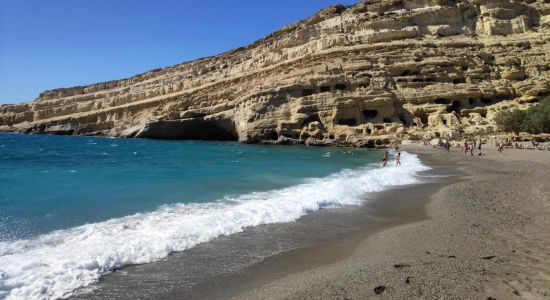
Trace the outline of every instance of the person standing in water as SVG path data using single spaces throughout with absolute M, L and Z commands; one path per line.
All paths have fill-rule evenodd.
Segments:
M 388 157 L 388 151 L 386 150 L 384 154 L 384 158 L 382 160 L 382 167 L 385 167 L 387 165 Z
M 401 165 L 400 158 L 401 153 L 399 151 L 396 157 L 396 166 L 400 166 Z

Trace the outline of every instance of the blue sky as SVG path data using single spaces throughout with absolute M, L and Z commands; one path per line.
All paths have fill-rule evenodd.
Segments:
M 155 68 L 167 66 L 202 57 L 214 55 L 252 42 L 272 32 L 281 27 L 310 16 L 320 9 L 335 4 L 354 4 L 356 0 L 279 0 L 275 1 L 253 0 L 220 0 L 216 1 L 200 0 L 158 0 L 152 1 L 120 0 L 0 0 L 0 103 L 14 103 L 33 100 L 41 92 L 48 89 L 81 85 L 128 77 Z

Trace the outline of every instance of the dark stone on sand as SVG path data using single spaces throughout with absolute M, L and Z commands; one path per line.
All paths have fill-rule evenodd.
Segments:
M 373 289 L 376 294 L 380 294 L 384 292 L 385 288 L 385 286 L 381 285 L 382 286 L 378 286 Z
M 456 256 L 454 255 L 449 255 L 448 258 L 456 258 Z
M 410 276 L 407 276 L 405 283 L 408 284 L 410 284 Z
M 408 264 L 396 264 L 395 263 L 394 268 L 399 269 L 407 267 L 412 267 Z
M 486 256 L 482 257 L 482 259 L 489 260 L 494 258 L 496 256 L 494 255 L 489 255 L 491 256 Z
M 493 297 L 489 297 L 485 300 L 495 300 L 497 299 Z
M 513 292 L 515 295 L 520 296 L 521 296 L 519 291 L 518 291 L 514 289 Z

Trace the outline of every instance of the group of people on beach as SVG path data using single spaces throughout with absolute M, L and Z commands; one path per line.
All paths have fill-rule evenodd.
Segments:
M 387 150 L 384 152 L 384 156 L 382 160 L 382 167 L 383 167 L 387 166 L 388 160 L 388 156 L 389 152 Z M 400 158 L 400 152 L 398 152 L 395 159 L 396 162 L 396 166 L 400 166 L 401 165 Z M 396 147 L 396 151 L 398 148 L 399 147 Z
M 503 152 L 504 148 L 519 149 L 535 150 L 536 149 L 541 150 L 545 150 L 545 149 L 550 151 L 550 147 L 544 145 L 544 140 L 533 137 L 529 140 L 525 139 L 522 140 L 520 139 L 518 144 L 518 139 L 514 139 L 506 138 L 506 140 L 501 140 L 496 144 L 497 150 L 501 153 Z
M 477 145 L 477 150 L 481 150 L 481 142 L 477 143 L 477 141 L 475 140 L 470 144 L 468 144 L 468 141 L 465 141 L 464 144 L 463 149 L 465 157 L 468 153 L 469 152 L 471 156 L 474 156 L 474 152 Z M 480 153 L 479 151 L 479 155 L 482 155 L 481 151 Z
M 550 151 L 550 138 L 546 137 L 533 137 L 529 140 L 525 138 L 521 139 L 517 137 L 513 138 L 508 138 L 494 141 L 494 145 L 497 151 L 502 154 L 505 148 L 514 149 L 545 150 Z M 467 139 L 454 145 L 462 151 L 464 156 L 484 156 L 488 154 L 482 151 L 482 144 L 490 145 L 488 139 L 480 137 Z M 434 149 L 441 149 L 446 152 L 450 152 L 451 144 L 448 140 L 444 140 L 437 138 L 430 142 L 426 139 L 423 140 L 425 146 L 430 146 Z

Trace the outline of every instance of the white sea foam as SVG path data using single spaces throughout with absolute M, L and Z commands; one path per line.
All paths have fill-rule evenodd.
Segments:
M 417 172 L 427 169 L 416 156 L 402 152 L 402 167 L 389 166 L 384 169 L 373 165 L 353 170 L 345 170 L 324 178 L 312 179 L 303 184 L 272 191 L 252 193 L 224 199 L 216 203 L 202 204 L 185 204 L 164 206 L 153 212 L 137 214 L 107 221 L 49 233 L 35 239 L 10 242 L 0 242 L 0 298 L 13 299 L 48 299 L 69 297 L 78 289 L 96 282 L 99 277 L 125 265 L 153 262 L 175 251 L 181 251 L 223 235 L 233 234 L 242 231 L 245 227 L 263 224 L 293 221 L 308 213 L 322 208 L 361 204 L 367 199 L 366 194 L 386 189 L 392 186 L 410 184 L 418 181 Z

